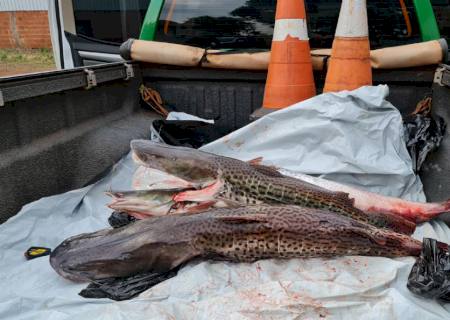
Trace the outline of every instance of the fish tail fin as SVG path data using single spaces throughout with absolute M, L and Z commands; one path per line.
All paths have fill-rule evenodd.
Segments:
M 117 301 L 121 301 L 130 299 L 138 295 L 144 291 L 172 277 L 176 276 L 179 268 L 163 273 L 157 273 L 153 272 L 137 274 L 129 277 L 119 278 L 111 278 L 96 280 L 91 283 L 78 294 L 85 298 L 108 298 Z
M 425 210 L 420 213 L 413 216 L 413 219 L 418 223 L 426 222 L 441 215 L 441 214 L 448 213 L 450 212 L 450 199 L 447 200 L 439 203 L 431 203 L 429 204 L 434 206 L 433 207 L 429 209 Z
M 428 238 L 424 238 L 423 241 L 422 250 L 409 275 L 407 286 L 410 291 L 425 298 L 429 298 L 440 299 L 450 303 L 450 260 L 449 247 L 447 244 Z
M 442 210 L 436 214 L 439 215 L 445 213 L 449 213 L 450 211 L 450 199 L 446 199 L 448 200 L 441 202 Z
M 441 208 L 442 209 L 435 212 L 430 212 L 427 216 L 425 220 L 423 222 L 428 221 L 433 218 L 438 217 L 443 214 L 446 213 L 450 213 L 450 199 L 447 199 L 447 200 L 440 203 Z M 419 221 L 421 222 L 423 221 Z
M 368 229 L 366 225 L 365 227 L 354 228 L 352 231 L 356 233 L 364 236 L 369 239 L 377 245 L 388 248 L 401 248 L 402 255 L 407 255 L 418 256 L 420 252 L 421 248 L 421 242 L 407 235 L 395 232 L 389 231 L 391 230 L 382 229 L 371 226 L 370 225 Z
M 413 234 L 416 228 L 416 223 L 401 216 L 392 213 L 384 212 L 370 212 L 370 215 L 375 219 L 373 220 L 377 222 L 376 226 L 380 228 L 388 228 L 396 232 L 403 234 L 409 235 Z

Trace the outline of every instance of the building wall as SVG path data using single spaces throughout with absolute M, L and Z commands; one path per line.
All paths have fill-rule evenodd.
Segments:
M 48 0 L 0 0 L 0 11 L 32 11 L 30 10 L 39 11 L 44 11 L 48 10 Z
M 48 20 L 48 12 L 43 10 L 41 11 L 0 11 L 0 48 L 51 48 L 51 41 Z

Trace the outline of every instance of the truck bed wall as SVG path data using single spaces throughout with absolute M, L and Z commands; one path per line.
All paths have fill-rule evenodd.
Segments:
M 30 92 L 31 97 L 8 102 L 0 110 L 0 213 L 0 223 L 19 211 L 23 205 L 42 197 L 60 193 L 84 186 L 92 181 L 119 160 L 129 149 L 130 139 L 148 137 L 151 122 L 155 117 L 154 113 L 143 112 L 139 106 L 139 86 L 142 80 L 137 68 L 135 78 L 126 81 L 122 78 L 102 83 L 89 90 L 82 88 L 64 90 L 60 86 L 61 82 L 66 82 L 66 87 L 71 86 L 69 78 L 82 86 L 85 78 L 84 70 L 67 73 L 48 73 L 44 75 L 0 81 L 0 88 L 7 97 L 8 89 L 16 85 L 18 89 L 8 91 L 19 94 L 18 90 L 37 90 L 40 83 L 48 82 L 50 86 L 46 86 L 41 90 L 60 91 L 43 95 Z M 106 71 L 115 71 L 123 66 L 115 66 Z M 94 69 L 101 78 L 102 68 Z
M 249 122 L 249 115 L 255 110 L 260 108 L 262 104 L 266 72 L 196 69 L 143 65 L 143 77 L 146 85 L 158 91 L 169 108 L 193 114 L 209 119 L 216 119 L 216 123 L 223 128 L 233 130 L 238 129 Z M 391 71 L 387 70 L 379 70 L 374 72 L 374 85 L 381 84 L 388 84 L 390 89 L 389 101 L 393 103 L 404 114 L 414 110 L 418 101 L 430 94 L 435 68 L 427 68 Z M 322 91 L 325 73 L 315 73 L 316 85 L 318 92 Z

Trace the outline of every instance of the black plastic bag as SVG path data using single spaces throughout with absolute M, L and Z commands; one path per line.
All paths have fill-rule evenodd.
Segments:
M 165 143 L 175 146 L 182 146 L 194 148 L 199 148 L 204 145 L 220 138 L 224 136 L 228 133 L 217 126 L 218 125 L 207 123 L 202 121 L 180 120 L 154 120 L 152 124 L 154 129 L 160 136 Z
M 423 240 L 423 246 L 421 254 L 414 265 L 409 275 L 407 286 L 410 291 L 425 298 L 429 298 L 440 299 L 450 303 L 450 260 L 449 247 L 447 244 L 439 242 L 433 239 L 425 238 Z
M 413 170 L 418 173 L 428 154 L 438 149 L 445 134 L 446 124 L 443 118 L 438 116 L 434 118 L 431 114 L 431 98 L 427 98 L 419 103 L 415 112 L 404 119 L 404 134 L 407 147 L 408 150 L 413 162 Z
M 108 219 L 108 223 L 109 223 L 111 227 L 116 228 L 122 227 L 127 225 L 137 220 L 136 218 L 130 215 L 125 212 L 114 211 Z
M 178 268 L 165 273 L 144 273 L 124 278 L 111 278 L 94 281 L 88 285 L 88 287 L 82 290 L 79 295 L 85 298 L 107 298 L 118 301 L 127 300 L 132 298 L 152 287 L 164 281 L 177 275 L 179 268 Z

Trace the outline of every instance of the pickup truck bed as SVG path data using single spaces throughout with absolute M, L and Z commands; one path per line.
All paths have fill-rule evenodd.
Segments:
M 0 208 L 0 223 L 5 221 L 19 211 L 22 206 L 39 198 L 81 187 L 94 181 L 99 177 L 129 150 L 130 139 L 148 136 L 151 122 L 159 116 L 142 107 L 138 88 L 142 83 L 159 91 L 168 107 L 210 119 L 214 119 L 223 132 L 234 130 L 247 124 L 251 113 L 261 106 L 266 72 L 197 69 L 125 63 L 113 63 L 103 65 L 0 79 Z M 433 110 L 450 123 L 450 113 L 448 104 L 450 100 L 450 89 L 434 82 L 436 66 L 401 70 L 379 70 L 374 72 L 374 84 L 388 84 L 391 91 L 389 99 L 404 115 L 413 111 L 418 101 L 428 95 L 433 96 Z M 421 175 L 429 201 L 443 200 L 450 195 L 450 180 L 446 174 L 450 169 L 450 142 L 448 131 L 441 149 L 428 160 Z M 324 73 L 317 73 L 315 77 L 319 91 L 323 84 Z M 92 81 L 92 73 L 96 79 L 96 85 Z

